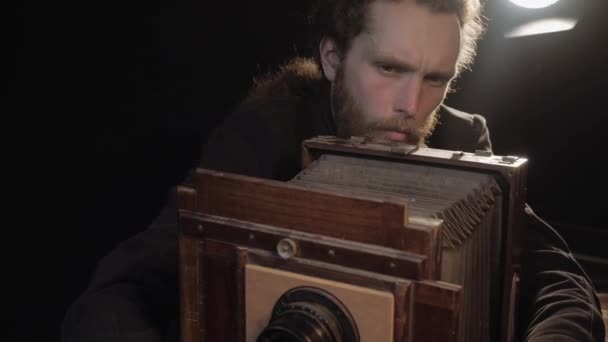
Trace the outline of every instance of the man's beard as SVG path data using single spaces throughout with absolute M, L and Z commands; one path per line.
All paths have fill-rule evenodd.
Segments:
M 357 102 L 351 95 L 346 87 L 343 69 L 341 66 L 337 71 L 336 77 L 332 85 L 332 90 L 330 95 L 332 108 L 335 117 L 338 137 L 345 139 L 355 136 L 363 137 L 378 141 L 387 140 L 382 138 L 382 134 L 390 132 L 397 132 L 405 134 L 405 143 L 420 146 L 425 146 L 426 140 L 432 133 L 437 123 L 437 115 L 436 110 L 432 112 L 422 125 L 418 125 L 413 117 L 408 114 L 397 115 L 388 119 L 376 121 L 367 121 L 365 116 Z

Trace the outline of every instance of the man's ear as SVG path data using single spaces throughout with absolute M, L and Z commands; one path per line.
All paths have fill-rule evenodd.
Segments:
M 325 36 L 320 42 L 319 47 L 320 57 L 324 75 L 331 82 L 335 81 L 336 74 L 340 64 L 340 54 L 334 40 Z

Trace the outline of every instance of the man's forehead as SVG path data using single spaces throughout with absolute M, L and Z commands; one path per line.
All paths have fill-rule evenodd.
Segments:
M 456 13 L 440 13 L 431 11 L 429 7 L 417 4 L 413 1 L 376 1 L 370 5 L 368 16 L 367 29 L 360 37 L 366 44 L 370 52 L 376 53 L 389 54 L 412 63 L 420 63 L 424 61 L 443 68 L 449 68 L 456 64 L 460 50 L 460 25 Z

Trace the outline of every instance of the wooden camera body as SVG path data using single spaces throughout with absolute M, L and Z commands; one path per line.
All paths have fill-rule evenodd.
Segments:
M 193 183 L 178 188 L 181 327 L 183 341 L 295 341 L 308 335 L 311 341 L 359 341 L 363 342 L 418 341 L 513 341 L 519 262 L 519 238 L 523 224 L 527 160 L 522 158 L 431 149 L 400 144 L 390 145 L 375 144 L 356 138 L 345 140 L 323 135 L 303 142 L 303 171 L 290 182 L 279 182 L 198 168 Z M 466 184 L 477 184 L 477 179 L 490 180 L 494 187 L 485 192 Z M 416 179 L 414 183 L 401 184 L 403 179 Z

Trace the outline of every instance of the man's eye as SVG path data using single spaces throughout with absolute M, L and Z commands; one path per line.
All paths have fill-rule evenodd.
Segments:
M 393 74 L 398 72 L 398 69 L 392 65 L 384 64 L 377 65 L 381 71 L 385 73 Z
M 441 87 L 447 84 L 448 82 L 448 80 L 443 77 L 437 77 L 429 76 L 431 77 L 426 77 L 426 80 L 431 86 L 436 87 Z

